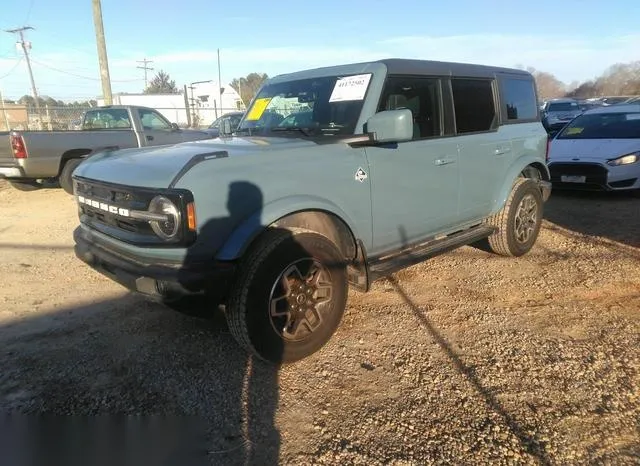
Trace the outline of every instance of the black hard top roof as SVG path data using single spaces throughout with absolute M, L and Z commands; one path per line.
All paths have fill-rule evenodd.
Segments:
M 389 74 L 423 74 L 448 75 L 474 77 L 490 77 L 498 73 L 506 73 L 514 75 L 520 75 L 523 77 L 531 77 L 530 73 L 526 71 L 518 69 L 475 64 L 411 59 L 390 58 L 376 61 L 386 65 Z

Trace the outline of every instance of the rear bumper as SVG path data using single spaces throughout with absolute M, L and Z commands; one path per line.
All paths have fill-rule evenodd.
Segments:
M 158 301 L 177 299 L 183 296 L 207 293 L 223 300 L 235 273 L 235 263 L 209 261 L 195 264 L 163 262 L 157 261 L 153 263 L 143 257 L 121 251 L 116 251 L 95 240 L 90 233 L 86 232 L 83 227 L 79 226 L 74 231 L 75 253 L 78 258 L 95 270 L 130 290 L 144 295 Z
M 547 202 L 551 195 L 552 189 L 552 183 L 548 181 L 540 180 L 539 183 L 542 195 L 543 201 L 543 202 Z
M 0 178 L 23 178 L 25 175 L 23 167 L 14 159 L 5 159 L 3 158 L 0 162 Z

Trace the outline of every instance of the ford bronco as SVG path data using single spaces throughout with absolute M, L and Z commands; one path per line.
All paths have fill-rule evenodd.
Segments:
M 544 204 L 552 191 L 546 160 L 548 136 L 541 123 L 534 78 L 526 71 L 467 64 L 397 59 L 305 70 L 271 78 L 261 87 L 236 130 L 214 139 L 167 146 L 105 151 L 80 164 L 73 176 L 80 221 L 74 233 L 76 254 L 81 260 L 130 289 L 184 311 L 194 296 L 206 296 L 208 302 L 224 308 L 231 332 L 242 347 L 260 358 L 276 363 L 290 363 L 317 352 L 337 329 L 345 311 L 349 286 L 366 293 L 377 279 L 463 245 L 476 245 L 504 256 L 522 256 L 532 248 L 540 230 Z

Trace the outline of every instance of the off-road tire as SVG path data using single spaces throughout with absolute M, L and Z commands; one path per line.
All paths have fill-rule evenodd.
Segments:
M 9 180 L 9 184 L 15 189 L 21 191 L 27 192 L 34 191 L 41 189 L 42 185 L 36 181 L 17 181 Z
M 504 206 L 498 213 L 486 220 L 486 224 L 497 227 L 497 231 L 487 238 L 488 247 L 493 252 L 500 255 L 514 257 L 522 256 L 531 250 L 537 239 L 541 225 L 544 205 L 540 189 L 535 181 L 527 178 L 518 178 L 515 182 Z M 533 198 L 536 208 L 536 216 L 531 233 L 527 240 L 523 242 L 518 241 L 516 231 L 518 209 L 526 196 L 529 200 Z
M 66 161 L 62 169 L 58 180 L 60 185 L 63 190 L 69 194 L 73 195 L 73 183 L 72 176 L 73 172 L 85 159 L 80 159 L 74 158 Z
M 242 260 L 237 278 L 231 288 L 226 306 L 227 320 L 231 334 L 244 349 L 261 359 L 276 364 L 295 362 L 312 354 L 324 346 L 337 329 L 345 310 L 348 293 L 348 285 L 345 261 L 337 246 L 324 236 L 305 229 L 272 229 L 265 232 L 247 252 Z M 278 278 L 292 264 L 299 260 L 315 260 L 325 269 L 329 271 L 330 280 L 331 298 L 321 312 L 322 322 L 302 341 L 289 341 L 277 332 L 270 309 L 274 292 L 279 282 Z

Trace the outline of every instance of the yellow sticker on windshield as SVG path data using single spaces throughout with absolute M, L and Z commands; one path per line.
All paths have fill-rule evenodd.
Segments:
M 583 130 L 584 128 L 577 127 L 567 128 L 565 135 L 571 135 L 580 134 Z
M 251 109 L 246 116 L 246 120 L 252 121 L 259 120 L 264 112 L 266 108 L 271 100 L 271 98 L 262 98 L 260 99 L 256 99 Z

